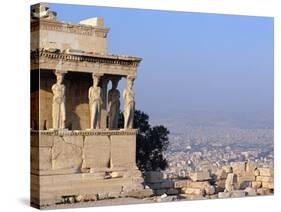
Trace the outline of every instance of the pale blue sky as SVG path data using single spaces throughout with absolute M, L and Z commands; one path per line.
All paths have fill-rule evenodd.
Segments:
M 138 77 L 135 83 L 135 88 L 137 107 L 149 114 L 173 114 L 173 111 L 183 112 L 198 111 L 247 113 L 252 112 L 273 112 L 273 104 L 273 18 L 224 15 L 195 13 L 113 8 L 106 7 L 84 6 L 56 4 L 49 4 L 50 8 L 58 13 L 58 19 L 76 23 L 83 19 L 98 16 L 104 17 L 105 23 L 110 29 L 108 37 L 108 49 L 110 53 L 138 56 L 143 58 L 138 71 Z M 121 92 L 124 85 L 122 84 L 120 88 Z

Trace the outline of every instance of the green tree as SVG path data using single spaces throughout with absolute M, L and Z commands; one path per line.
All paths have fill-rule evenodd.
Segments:
M 167 148 L 169 144 L 168 136 L 169 132 L 167 128 L 162 125 L 156 126 L 151 127 L 149 123 L 149 116 L 142 111 L 136 110 L 134 116 L 134 128 L 138 129 L 136 140 L 136 145 L 137 149 L 136 153 L 137 167 L 142 171 L 152 171 L 160 169 L 160 170 L 164 170 L 168 167 L 167 161 L 163 154 L 163 153 Z M 123 113 L 120 113 L 119 126 L 121 129 L 124 125 L 124 120 Z

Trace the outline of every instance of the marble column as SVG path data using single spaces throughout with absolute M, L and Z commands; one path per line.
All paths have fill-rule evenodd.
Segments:
M 53 129 L 64 129 L 65 127 L 66 112 L 65 105 L 65 86 L 62 84 L 65 72 L 56 71 L 55 73 L 56 77 L 56 83 L 52 86 L 53 98 L 52 109 L 52 113 Z
M 101 116 L 102 98 L 102 91 L 100 87 L 99 86 L 100 76 L 95 74 L 92 74 L 93 80 L 93 86 L 90 87 L 89 90 L 88 94 L 90 111 L 90 129 L 97 129 L 101 128 Z
M 123 92 L 124 104 L 124 113 L 123 111 L 124 117 L 124 129 L 129 129 L 133 128 L 135 106 L 135 96 L 133 90 L 133 85 L 135 78 L 134 76 L 128 76 L 127 79 L 127 86 Z
M 112 84 L 112 88 L 109 90 L 108 95 L 108 128 L 111 129 L 117 129 L 118 127 L 118 123 L 120 108 L 120 92 L 117 88 L 120 77 L 113 77 L 111 80 Z
M 108 80 L 107 76 L 103 76 L 101 80 L 101 83 L 100 83 L 102 91 L 101 92 L 102 99 L 101 114 L 101 127 L 102 129 L 106 129 L 107 127 L 107 101 L 108 95 L 107 97 L 108 93 L 107 95 L 108 86 L 109 78 Z

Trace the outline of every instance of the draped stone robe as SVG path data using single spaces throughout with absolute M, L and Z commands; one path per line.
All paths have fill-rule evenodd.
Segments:
M 112 129 L 117 129 L 118 127 L 119 112 L 120 108 L 120 93 L 118 89 L 111 89 L 108 93 L 108 98 L 109 114 L 108 112 L 109 118 L 109 128 Z
M 124 128 L 133 128 L 134 113 L 135 109 L 135 102 L 134 93 L 132 89 L 126 88 L 123 93 L 124 103 Z
M 91 129 L 96 129 L 100 128 L 101 110 L 102 101 L 101 94 L 101 88 L 92 86 L 89 90 L 89 98 L 90 114 L 90 118 L 91 122 L 90 125 Z
M 53 96 L 52 112 L 53 124 L 53 128 L 56 129 L 60 129 L 65 128 L 65 116 L 66 118 L 65 111 L 65 86 L 62 84 L 55 84 L 52 86 Z

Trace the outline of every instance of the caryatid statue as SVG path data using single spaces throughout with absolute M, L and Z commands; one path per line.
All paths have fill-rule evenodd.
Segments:
M 110 91 L 109 89 L 108 96 L 108 106 L 109 128 L 112 129 L 116 129 L 118 128 L 118 124 L 120 105 L 120 93 L 118 89 L 117 88 L 119 79 L 113 79 L 112 82 L 112 87 Z
M 88 99 L 89 97 L 90 115 L 90 128 L 93 129 L 98 129 L 100 128 L 101 110 L 102 100 L 101 93 L 101 89 L 98 85 L 100 77 L 100 76 L 93 74 L 93 86 L 89 88 Z
M 53 128 L 56 129 L 61 129 L 65 128 L 65 120 L 66 116 L 65 107 L 65 86 L 62 84 L 64 73 L 58 72 L 54 73 L 56 74 L 57 82 L 52 87 L 53 97 L 52 110 Z
M 134 80 L 136 78 L 134 78 L 130 76 L 128 77 L 127 78 L 127 86 L 124 91 L 123 93 L 124 103 L 124 113 L 123 111 L 124 117 L 124 127 L 125 129 L 129 128 L 133 128 L 133 124 L 135 107 L 134 93 L 132 89 Z

